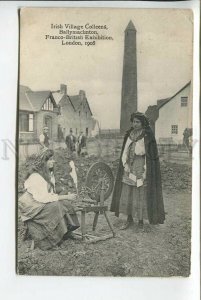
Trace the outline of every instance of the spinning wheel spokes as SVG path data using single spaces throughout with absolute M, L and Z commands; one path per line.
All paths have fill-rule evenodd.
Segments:
M 114 182 L 114 178 L 111 170 L 109 166 L 103 162 L 99 162 L 92 165 L 87 174 L 86 183 L 86 188 L 89 190 L 88 195 L 89 195 L 91 199 L 99 201 L 100 197 L 100 193 L 103 188 L 104 191 L 104 199 L 106 200 L 110 195 L 112 191 Z

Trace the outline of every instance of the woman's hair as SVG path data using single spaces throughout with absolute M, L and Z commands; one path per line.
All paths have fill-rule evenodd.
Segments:
M 47 166 L 47 161 L 54 155 L 54 151 L 50 149 L 47 149 L 35 157 L 34 161 L 28 162 L 26 164 L 27 170 L 28 168 L 26 179 L 33 173 L 39 173 L 47 182 L 51 184 L 50 179 L 50 174 L 49 170 Z
M 133 122 L 134 118 L 138 119 L 141 123 L 143 128 L 145 128 L 149 127 L 149 122 L 147 118 L 144 114 L 139 112 L 134 112 L 136 113 L 132 113 L 130 119 L 131 122 Z

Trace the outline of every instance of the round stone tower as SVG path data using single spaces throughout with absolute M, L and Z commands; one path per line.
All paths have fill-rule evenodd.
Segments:
M 121 107 L 120 127 L 120 131 L 123 135 L 130 127 L 130 117 L 131 113 L 137 111 L 137 65 L 136 42 L 136 30 L 131 20 L 125 30 L 124 51 L 123 69 L 122 84 Z

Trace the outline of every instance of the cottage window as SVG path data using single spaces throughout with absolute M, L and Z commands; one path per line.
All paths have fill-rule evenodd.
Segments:
M 80 117 L 80 113 L 81 113 L 79 110 L 79 115 Z
M 29 132 L 32 132 L 33 130 L 33 114 L 29 114 Z
M 171 134 L 178 134 L 178 125 L 171 125 Z
M 188 97 L 181 97 L 181 107 L 186 107 L 188 104 Z
M 33 132 L 33 114 L 25 113 L 23 113 L 19 115 L 19 128 L 20 132 Z

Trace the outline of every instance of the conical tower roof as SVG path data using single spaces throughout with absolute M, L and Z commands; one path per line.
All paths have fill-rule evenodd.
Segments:
M 136 31 L 136 29 L 132 21 L 130 20 L 125 30 L 126 31 L 131 30 Z

